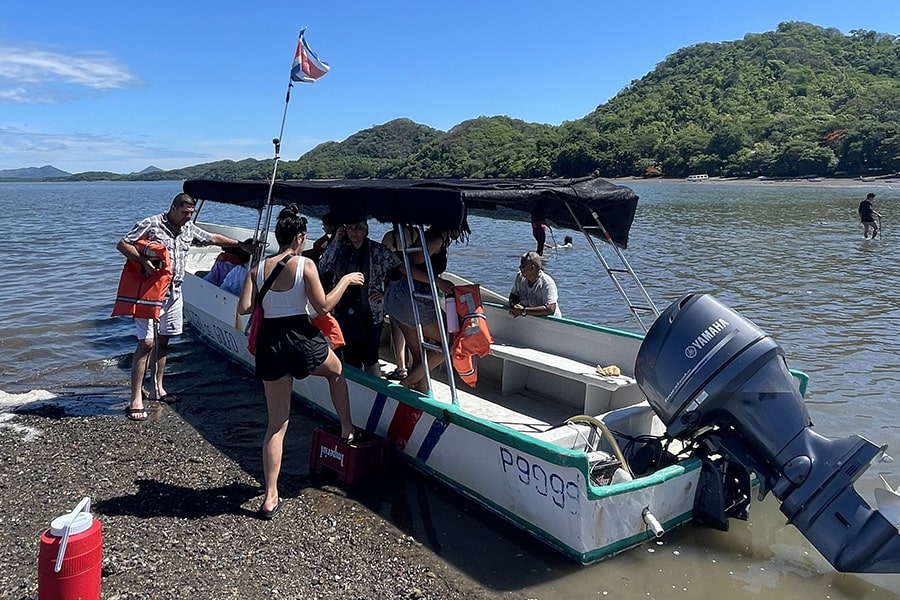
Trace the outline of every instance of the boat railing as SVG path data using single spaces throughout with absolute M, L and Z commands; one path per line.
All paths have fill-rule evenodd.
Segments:
M 582 224 L 569 202 L 564 202 L 579 230 L 584 236 L 590 246 L 632 315 L 646 334 L 653 320 L 649 324 L 645 322 L 645 317 L 652 315 L 654 321 L 660 312 L 620 248 L 614 242 L 595 211 L 589 210 L 595 224 Z M 601 250 L 594 237 L 590 235 L 591 231 L 598 231 L 612 249 L 619 262 L 619 266 L 612 266 Z M 623 284 L 623 280 L 629 281 L 633 292 L 641 297 L 637 302 L 633 301 Z
M 448 372 L 447 383 L 449 388 L 452 404 L 458 405 L 458 398 L 456 385 L 452 370 L 452 364 L 449 346 L 447 329 L 442 314 L 434 270 L 428 252 L 424 226 L 420 224 L 414 225 L 418 233 L 419 246 L 411 246 L 406 234 L 406 228 L 394 223 L 395 236 L 400 240 L 405 271 L 416 323 L 416 333 L 420 348 L 420 359 L 423 365 L 429 394 L 432 389 L 432 379 L 428 356 L 428 350 L 442 353 Z M 417 300 L 433 303 L 436 317 L 440 332 L 440 343 L 436 344 L 425 341 L 419 307 Z M 429 282 L 429 293 L 420 292 L 416 291 L 410 255 L 420 252 L 425 254 L 423 262 L 426 269 Z

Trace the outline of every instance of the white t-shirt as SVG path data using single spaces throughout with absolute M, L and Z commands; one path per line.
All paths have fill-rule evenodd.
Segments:
M 562 317 L 558 299 L 558 292 L 557 287 L 553 279 L 546 272 L 541 271 L 533 286 L 529 285 L 524 276 L 520 273 L 517 274 L 510 295 L 516 295 L 520 298 L 519 303 L 525 307 L 531 307 L 555 304 L 556 308 L 553 316 Z

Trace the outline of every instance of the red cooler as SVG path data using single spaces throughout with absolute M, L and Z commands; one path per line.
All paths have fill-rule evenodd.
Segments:
M 41 535 L 38 565 L 38 600 L 100 600 L 102 557 L 102 527 L 100 522 L 92 517 L 89 511 L 90 499 L 85 497 L 73 512 L 59 517 L 53 520 L 50 527 Z

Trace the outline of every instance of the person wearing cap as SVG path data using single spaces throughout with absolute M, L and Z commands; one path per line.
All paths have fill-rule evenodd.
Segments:
M 861 201 L 858 208 L 860 219 L 864 229 L 864 239 L 868 239 L 869 228 L 873 229 L 871 237 L 874 240 L 878 232 L 878 227 L 875 221 L 874 217 L 881 217 L 880 213 L 874 210 L 874 202 L 875 194 L 870 192 L 866 196 L 865 200 Z
M 509 296 L 509 314 L 515 318 L 529 316 L 543 316 L 550 315 L 558 317 L 562 317 L 558 302 L 558 290 L 555 282 L 543 269 L 544 259 L 536 252 L 527 252 L 521 257 L 519 269 Z

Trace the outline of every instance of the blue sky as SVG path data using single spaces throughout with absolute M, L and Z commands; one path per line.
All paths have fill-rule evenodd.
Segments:
M 378 2 L 352 0 L 316 3 L 185 0 L 142 3 L 100 0 L 81 2 L 5 0 L 0 21 L 0 170 L 50 164 L 73 173 L 95 169 L 127 174 L 151 165 L 168 170 L 214 160 L 273 157 L 272 138 L 279 134 L 292 58 L 300 28 L 307 27 L 307 40 L 319 57 L 331 65 L 331 72 L 315 84 L 294 84 L 283 140 L 281 157 L 293 160 L 323 141 L 341 141 L 356 132 L 402 116 L 443 131 L 464 120 L 482 116 L 505 115 L 531 122 L 555 124 L 585 116 L 678 49 L 701 42 L 720 42 L 775 29 L 780 21 L 804 21 L 848 33 L 856 28 L 900 35 L 900 13 L 894 0 L 875 0 L 863 3 L 827 0 L 637 2 L 498 0 L 440 2 L 385 0 Z

